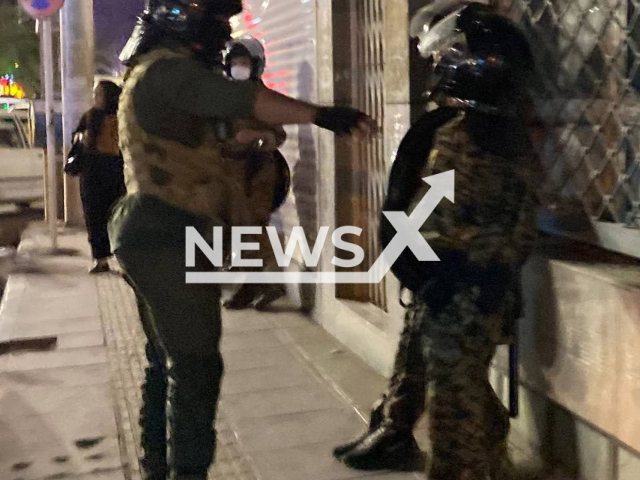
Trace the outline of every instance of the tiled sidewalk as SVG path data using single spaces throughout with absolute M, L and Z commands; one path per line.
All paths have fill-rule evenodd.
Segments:
M 349 469 L 333 460 L 330 450 L 339 442 L 350 439 L 364 427 L 363 421 L 352 405 L 331 381 L 325 378 L 308 355 L 305 345 L 315 345 L 315 356 L 326 356 L 346 359 L 348 355 L 319 327 L 292 311 L 269 313 L 225 311 L 222 349 L 226 368 L 217 427 L 220 441 L 216 462 L 210 472 L 210 479 L 267 480 L 334 480 L 366 478 L 381 480 L 419 478 L 412 474 L 380 473 L 373 476 Z M 97 281 L 102 317 L 104 322 L 109 354 L 109 360 L 119 402 L 118 412 L 126 442 L 127 455 L 132 465 L 139 452 L 138 412 L 140 403 L 139 385 L 144 367 L 144 340 L 135 309 L 135 299 L 125 282 L 114 276 L 102 276 Z M 346 363 L 359 363 L 363 371 L 361 377 L 378 377 L 355 357 Z
M 82 233 L 61 235 L 61 246 L 81 251 L 81 256 L 49 257 L 36 254 L 39 246 L 47 243 L 42 231 L 34 226 L 24 243 L 23 250 L 34 252 L 29 263 L 10 279 L 0 317 L 0 339 L 58 335 L 58 345 L 54 351 L 9 354 L 0 357 L 0 480 L 81 479 L 115 480 L 140 479 L 138 465 L 140 384 L 145 364 L 143 339 L 131 290 L 118 275 L 105 275 L 95 279 L 85 274 L 89 262 L 85 237 Z M 348 469 L 331 458 L 332 447 L 360 432 L 365 425 L 355 406 L 364 411 L 384 386 L 385 380 L 345 349 L 321 328 L 287 308 L 275 313 L 225 312 L 223 350 L 226 368 L 217 430 L 220 437 L 216 464 L 211 468 L 211 480 L 335 480 L 367 478 L 385 480 L 423 478 L 422 474 L 382 472 L 369 474 Z
M 87 259 L 82 256 L 47 256 L 38 251 L 47 242 L 36 227 L 21 247 L 22 255 L 17 269 L 9 278 L 0 312 L 0 341 L 49 336 L 57 337 L 57 346 L 52 351 L 14 352 L 0 356 L 0 480 L 74 479 L 125 480 L 125 472 L 122 463 L 117 423 L 114 414 L 105 347 L 95 282 L 86 273 Z M 68 249 L 82 244 L 83 235 L 66 235 L 61 238 L 61 246 Z

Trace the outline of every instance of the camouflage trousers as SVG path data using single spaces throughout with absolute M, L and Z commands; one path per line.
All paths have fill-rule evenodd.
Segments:
M 404 328 L 401 334 L 397 353 L 395 359 L 393 374 L 387 389 L 379 401 L 374 406 L 374 411 L 380 421 L 384 420 L 392 424 L 395 429 L 400 430 L 412 431 L 425 410 L 426 374 L 426 369 L 422 352 L 422 338 L 421 323 L 423 319 L 419 309 L 412 307 L 405 314 Z
M 399 428 L 412 429 L 426 408 L 432 449 L 428 476 L 429 480 L 486 480 L 501 463 L 505 453 L 504 446 L 509 430 L 509 415 L 489 383 L 488 370 L 498 344 L 502 343 L 502 317 L 482 314 L 476 305 L 480 292 L 476 287 L 466 287 L 456 293 L 450 303 L 437 315 L 433 315 L 427 305 L 418 302 L 407 311 L 404 331 L 401 338 L 393 376 L 388 390 L 383 397 L 380 408 L 385 418 Z

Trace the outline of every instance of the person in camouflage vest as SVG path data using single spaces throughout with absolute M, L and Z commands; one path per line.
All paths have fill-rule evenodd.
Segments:
M 432 448 L 428 468 L 429 480 L 494 480 L 503 479 L 510 417 L 488 382 L 488 370 L 497 345 L 508 342 L 514 322 L 521 315 L 520 272 L 535 240 L 537 199 L 534 187 L 537 170 L 525 118 L 527 103 L 526 80 L 534 73 L 533 59 L 526 39 L 513 24 L 482 5 L 457 6 L 452 13 L 451 2 L 441 1 L 422 9 L 412 23 L 412 33 L 420 39 L 420 51 L 435 67 L 437 81 L 431 96 L 441 107 L 423 116 L 404 137 L 390 175 L 389 187 L 383 210 L 411 212 L 430 188 L 421 178 L 455 170 L 455 204 L 443 200 L 419 230 L 439 257 L 440 263 L 419 262 L 411 251 L 405 251 L 392 267 L 401 284 L 413 292 L 414 300 L 408 310 L 390 388 L 373 414 L 369 431 L 351 443 L 337 448 L 334 454 L 350 466 L 361 469 L 400 468 L 417 448 L 411 431 L 426 406 Z M 381 221 L 381 242 L 386 246 L 396 233 L 385 216 Z
M 241 120 L 260 122 L 268 127 L 256 129 L 261 134 L 255 148 L 272 149 L 278 146 L 272 129 L 286 123 L 312 123 L 341 135 L 367 136 L 378 130 L 374 121 L 362 113 L 349 108 L 318 106 L 291 99 L 252 82 L 231 82 L 221 74 L 221 53 L 231 34 L 230 17 L 242 12 L 242 0 L 150 0 L 120 58 L 128 68 L 119 109 L 119 139 L 124 158 L 128 194 L 116 205 L 109 224 L 114 252 L 137 296 L 141 321 L 148 340 L 146 350 L 149 363 L 144 383 L 141 416 L 143 457 L 140 461 L 144 480 L 205 480 L 215 452 L 216 436 L 214 427 L 223 366 L 219 345 L 221 332 L 219 285 L 185 284 L 186 264 L 185 233 L 188 226 L 197 229 L 203 237 L 212 241 L 212 226 L 224 227 L 261 225 L 264 213 L 246 193 L 246 164 L 240 159 L 227 157 L 225 148 L 236 142 L 247 142 L 247 136 L 227 127 Z M 204 258 L 196 258 L 195 267 L 200 271 L 212 268 Z M 273 172 L 265 167 L 266 177 Z M 265 185 L 275 184 L 267 178 Z

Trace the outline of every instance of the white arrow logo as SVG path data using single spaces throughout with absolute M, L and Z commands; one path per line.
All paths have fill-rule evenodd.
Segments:
M 374 283 L 379 283 L 390 270 L 393 264 L 406 248 L 410 249 L 419 261 L 439 261 L 438 257 L 420 233 L 420 229 L 444 197 L 453 203 L 455 199 L 454 191 L 455 177 L 454 169 L 443 173 L 423 178 L 431 187 L 408 217 L 404 211 L 382 212 L 397 231 L 395 236 L 375 262 L 368 272 L 186 272 L 186 283 L 323 283 L 347 283 L 351 284 Z

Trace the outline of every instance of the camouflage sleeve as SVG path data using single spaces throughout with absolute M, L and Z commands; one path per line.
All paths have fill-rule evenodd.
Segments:
M 445 200 L 439 205 L 421 229 L 421 234 L 441 258 L 455 252 L 464 253 L 468 262 L 473 266 L 485 268 L 493 264 L 505 264 L 513 268 L 521 266 L 529 255 L 536 237 L 536 220 L 538 205 L 537 195 L 529 182 L 515 181 L 505 192 L 489 201 L 479 196 L 465 193 L 462 181 L 457 187 L 455 204 Z M 492 220 L 483 222 L 468 212 L 476 208 L 483 208 L 497 213 L 492 215 Z M 427 187 L 421 193 L 426 193 Z
M 506 202 L 502 207 L 507 211 L 511 211 L 513 215 L 502 217 L 511 219 L 503 223 L 497 223 L 481 228 L 477 234 L 471 240 L 469 246 L 469 261 L 483 268 L 491 264 L 504 264 L 516 270 L 525 262 L 533 247 L 537 235 L 536 224 L 538 202 L 536 194 L 533 188 L 525 188 L 517 202 Z
M 528 190 L 523 198 L 518 218 L 518 222 L 515 227 L 511 239 L 507 244 L 504 254 L 508 260 L 518 265 L 522 265 L 526 260 L 533 248 L 537 237 L 537 216 L 539 204 L 538 198 L 534 189 Z

